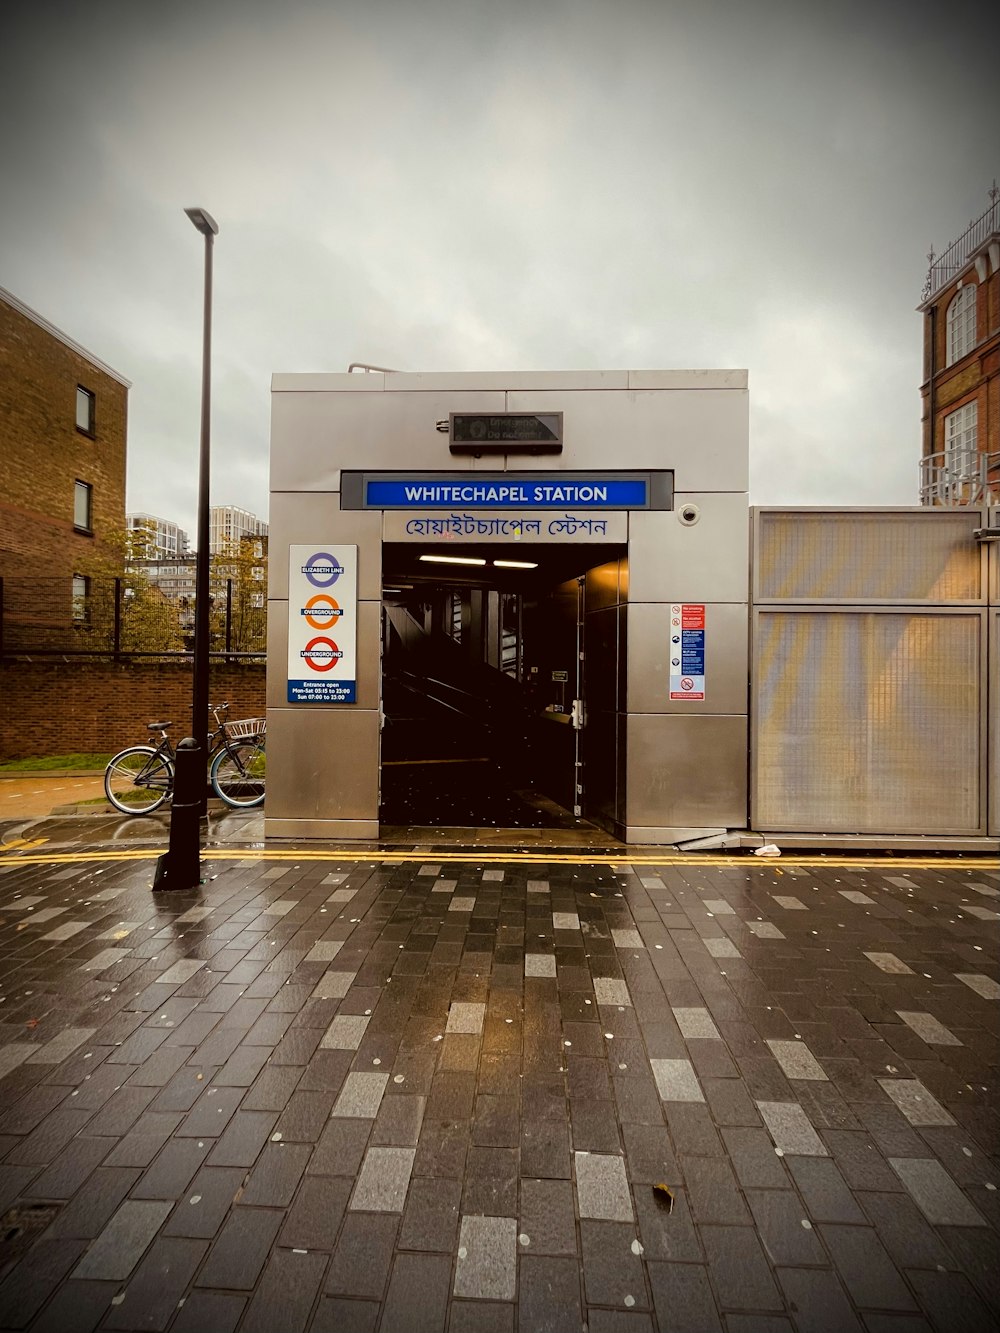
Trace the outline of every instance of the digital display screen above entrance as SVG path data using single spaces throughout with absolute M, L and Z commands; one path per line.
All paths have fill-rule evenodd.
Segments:
M 475 473 L 413 475 L 346 472 L 342 474 L 341 508 L 348 509 L 415 510 L 455 509 L 470 510 L 496 509 L 541 510 L 563 509 L 613 511 L 673 508 L 673 473 L 667 472 L 601 474 L 537 473 L 524 475 Z
M 562 452 L 563 413 L 557 412 L 541 414 L 521 413 L 486 414 L 451 414 L 449 420 L 449 446 L 451 454 L 462 455 L 504 454 L 522 452 L 537 454 Z

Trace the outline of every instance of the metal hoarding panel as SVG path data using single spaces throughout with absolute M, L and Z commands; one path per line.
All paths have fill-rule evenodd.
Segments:
M 857 604 L 863 602 L 894 604 L 911 602 L 940 604 L 977 602 L 984 599 L 984 562 L 972 533 L 980 524 L 979 510 L 795 510 L 761 509 L 755 511 L 754 580 L 753 602 L 760 604 L 784 602 Z
M 765 608 L 754 611 L 752 826 L 758 830 L 870 833 L 969 834 L 983 831 L 983 786 L 984 628 L 982 612 L 816 607 L 791 610 Z

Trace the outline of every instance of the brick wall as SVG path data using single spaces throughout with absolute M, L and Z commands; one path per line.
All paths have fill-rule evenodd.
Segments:
M 101 543 L 110 533 L 124 530 L 127 387 L 81 352 L 7 301 L 0 301 L 0 576 L 95 574 L 106 568 L 112 555 Z M 92 535 L 74 530 L 74 483 L 78 480 L 92 485 Z M 95 400 L 94 432 L 91 436 L 76 428 L 76 387 L 91 391 Z
M 96 663 L 6 663 L 0 666 L 0 761 L 77 752 L 111 753 L 132 744 L 145 743 L 148 721 L 172 720 L 171 737 L 175 743 L 189 733 L 192 701 L 192 670 L 190 662 L 134 664 Z M 232 666 L 212 663 L 210 679 L 210 702 L 230 701 L 230 719 L 265 715 L 265 669 L 263 664 Z

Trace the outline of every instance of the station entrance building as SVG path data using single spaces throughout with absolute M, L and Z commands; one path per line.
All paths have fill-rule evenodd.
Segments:
M 748 418 L 746 372 L 622 372 L 598 373 L 278 375 L 273 384 L 269 617 L 267 834 L 286 837 L 375 838 L 388 827 L 493 825 L 535 827 L 592 824 L 627 842 L 665 843 L 745 823 L 747 798 Z

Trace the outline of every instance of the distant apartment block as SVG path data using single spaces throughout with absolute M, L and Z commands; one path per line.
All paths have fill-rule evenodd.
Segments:
M 929 255 L 931 263 L 919 309 L 924 317 L 923 442 L 921 464 L 921 503 L 929 505 L 1000 503 L 1000 193 L 995 186 L 990 192 L 991 205 L 939 256 Z
M 129 513 L 127 517 L 128 530 L 133 539 L 135 548 L 140 549 L 144 558 L 152 560 L 184 558 L 189 552 L 189 541 L 187 532 L 172 521 L 145 513 Z
M 245 537 L 255 537 L 266 536 L 268 532 L 268 523 L 248 511 L 232 506 L 215 506 L 210 509 L 210 553 L 215 554 L 239 542 Z
M 0 578 L 57 578 L 65 583 L 67 608 L 72 588 L 74 618 L 85 605 L 91 578 L 114 566 L 117 539 L 125 528 L 126 424 L 129 381 L 8 292 L 0 288 Z

